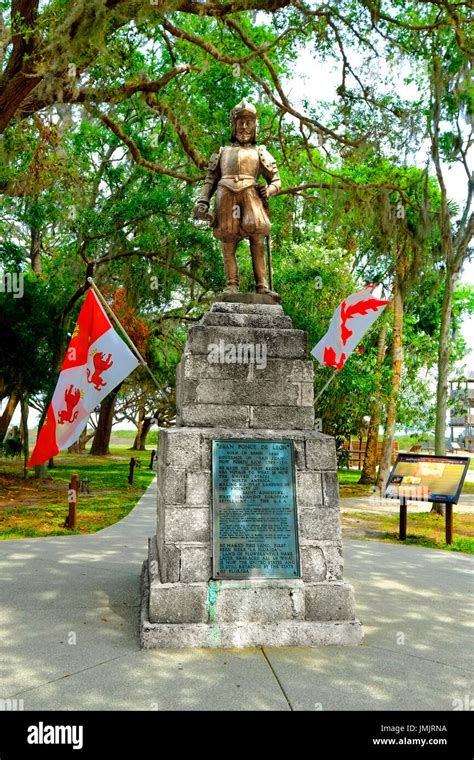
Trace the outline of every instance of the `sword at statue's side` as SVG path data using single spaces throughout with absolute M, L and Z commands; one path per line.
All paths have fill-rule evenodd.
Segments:
M 268 276 L 269 289 L 273 291 L 273 283 L 272 262 L 271 243 L 270 239 L 270 235 L 267 235 L 265 239 L 266 241 L 267 256 Z M 268 215 L 269 219 L 271 218 L 271 213 L 269 204 L 268 197 L 262 197 L 264 207 Z
M 272 264 L 272 259 L 271 250 L 270 235 L 266 236 L 267 259 L 268 269 L 268 273 L 269 289 L 273 291 L 273 287 Z

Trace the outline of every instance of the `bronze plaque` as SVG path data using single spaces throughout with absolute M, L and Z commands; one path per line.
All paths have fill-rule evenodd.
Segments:
M 300 576 L 295 488 L 294 448 L 292 440 L 228 439 L 212 441 L 213 527 L 213 578 L 218 579 L 236 579 L 245 577 L 294 578 Z

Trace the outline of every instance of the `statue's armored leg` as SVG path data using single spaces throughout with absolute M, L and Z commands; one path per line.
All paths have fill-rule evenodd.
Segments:
M 230 294 L 239 292 L 239 279 L 236 255 L 237 239 L 229 241 L 222 241 L 222 251 L 224 262 L 224 269 L 226 280 L 226 287 L 224 292 Z
M 256 235 L 251 237 L 250 238 L 250 245 L 253 269 L 256 285 L 256 292 L 269 295 L 278 301 L 281 300 L 279 294 L 268 288 L 266 272 L 265 251 L 265 239 L 263 235 Z

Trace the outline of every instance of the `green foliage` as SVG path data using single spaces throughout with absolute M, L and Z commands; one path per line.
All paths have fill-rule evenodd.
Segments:
M 15 17 L 14 25 L 28 43 L 34 37 L 47 47 L 39 58 L 40 70 L 53 50 L 55 59 L 38 89 L 43 101 L 31 117 L 19 112 L 6 129 L 0 145 L 0 188 L 4 191 L 0 229 L 0 260 L 7 271 L 29 270 L 33 238 L 39 235 L 41 271 L 26 280 L 24 304 L 0 294 L 7 340 L 1 351 L 0 380 L 15 378 L 44 401 L 81 304 L 86 274 L 92 274 L 107 295 L 124 286 L 130 304 L 151 328 L 147 359 L 162 387 L 162 394 L 150 389 L 150 407 L 172 397 L 175 367 L 184 343 L 186 328 L 201 316 L 224 283 L 221 253 L 207 226 L 192 219 L 192 206 L 210 154 L 229 139 L 228 111 L 244 96 L 258 101 L 260 116 L 258 142 L 267 144 L 281 170 L 284 193 L 271 201 L 274 282 L 296 327 L 308 331 L 310 349 L 322 337 L 340 300 L 367 282 L 381 283 L 389 295 L 396 281 L 405 294 L 404 360 L 398 422 L 406 429 L 431 430 L 433 422 L 433 373 L 437 354 L 445 272 L 440 225 L 441 191 L 435 178 L 414 164 L 417 152 L 429 135 L 434 56 L 440 55 L 443 86 L 440 150 L 447 163 L 459 160 L 463 152 L 455 120 L 472 118 L 474 95 L 467 58 L 472 30 L 455 28 L 448 10 L 434 3 L 392 2 L 389 10 L 357 0 L 343 0 L 335 7 L 290 6 L 268 15 L 241 13 L 218 18 L 201 13 L 176 12 L 180 3 L 124 4 L 109 11 L 102 0 L 74 2 L 47 0 L 34 24 Z M 389 355 L 376 373 L 377 323 L 317 404 L 324 431 L 341 437 L 363 433 L 371 401 L 377 393 L 384 403 L 390 390 Z M 304 119 L 285 109 L 282 96 L 293 76 L 301 76 L 296 63 L 304 55 L 316 68 L 321 60 L 334 60 L 343 73 L 334 103 L 325 103 L 308 88 L 301 97 Z M 454 362 L 467 352 L 458 328 L 463 317 L 473 311 L 472 290 L 457 287 L 450 343 Z M 137 372 L 123 385 L 121 400 L 136 404 L 138 389 L 147 387 L 143 373 Z M 244 288 L 253 288 L 251 264 L 246 243 L 238 250 Z M 186 67 L 155 91 L 139 90 L 143 83 L 158 82 L 177 67 Z M 332 370 L 315 367 L 315 393 L 322 388 Z M 67 80 L 67 67 L 74 62 L 80 73 L 73 82 Z M 410 95 L 394 85 L 403 77 L 413 90 Z M 460 21 L 466 20 L 467 8 L 456 8 Z M 76 35 L 65 33 L 72 20 Z M 54 102 L 61 91 L 65 103 Z
M 0 370 L 2 378 L 8 388 L 13 388 L 23 393 L 34 394 L 46 388 L 51 374 L 53 352 L 58 340 L 55 324 L 58 318 L 57 305 L 51 296 L 52 284 L 39 282 L 33 275 L 25 274 L 23 284 L 24 295 L 18 299 L 10 292 L 0 293 L 0 334 L 2 338 L 0 344 Z

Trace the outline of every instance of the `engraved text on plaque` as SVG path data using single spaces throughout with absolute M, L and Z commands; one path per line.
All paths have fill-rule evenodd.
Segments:
M 300 576 L 296 511 L 293 442 L 288 440 L 228 440 L 213 440 L 212 474 L 213 490 L 213 578 L 227 578 L 258 577 L 293 578 Z

